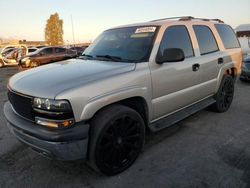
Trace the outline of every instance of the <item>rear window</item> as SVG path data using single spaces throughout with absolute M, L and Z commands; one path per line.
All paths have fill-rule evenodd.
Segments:
M 203 55 L 218 51 L 218 46 L 215 39 L 213 34 L 209 27 L 201 25 L 195 25 L 193 27 L 196 37 L 198 41 L 199 46 L 201 55 Z
M 215 24 L 215 26 L 220 36 L 220 38 L 221 38 L 225 48 L 227 49 L 238 48 L 240 47 L 239 43 L 233 30 L 230 26 L 222 24 Z

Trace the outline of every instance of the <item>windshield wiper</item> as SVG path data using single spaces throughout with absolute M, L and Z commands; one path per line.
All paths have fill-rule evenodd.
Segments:
M 77 58 L 80 59 L 90 59 L 88 58 L 93 59 L 93 56 L 91 55 L 86 54 L 83 54 Z
M 117 62 L 135 62 L 132 60 L 124 59 L 120 57 L 116 56 L 108 55 L 96 55 L 97 58 L 103 58 L 111 60 Z
M 118 62 L 122 60 L 122 58 L 117 56 L 105 55 L 96 55 L 97 58 L 101 58 L 110 59 L 110 60 Z

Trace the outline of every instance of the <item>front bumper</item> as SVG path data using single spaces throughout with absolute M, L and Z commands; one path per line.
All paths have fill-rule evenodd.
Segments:
M 44 127 L 38 125 L 32 122 L 26 120 L 22 118 L 14 112 L 9 102 L 6 102 L 4 106 L 4 113 L 8 123 L 8 127 L 13 134 L 22 142 L 28 145 L 33 149 L 39 153 L 47 157 L 65 161 L 79 159 L 87 157 L 88 139 L 89 131 L 89 124 L 81 123 L 76 123 L 73 127 L 59 130 L 55 129 L 51 129 Z
M 248 71 L 242 70 L 242 72 L 240 76 L 240 79 L 249 80 L 250 80 L 250 71 Z

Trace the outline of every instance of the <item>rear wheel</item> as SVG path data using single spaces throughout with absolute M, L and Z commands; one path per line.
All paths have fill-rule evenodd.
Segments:
M 232 77 L 233 76 L 228 75 L 224 75 L 219 89 L 215 96 L 215 98 L 216 102 L 211 106 L 213 111 L 220 112 L 224 112 L 228 110 L 232 102 L 234 94 L 234 81 Z
M 119 173 L 127 169 L 132 165 L 139 155 L 142 149 L 144 144 L 145 134 L 145 130 L 144 121 L 138 113 L 132 109 L 125 106 L 119 105 L 112 105 L 98 113 L 91 123 L 91 130 L 89 150 L 89 162 L 92 167 L 96 170 L 101 172 L 106 175 L 114 175 Z

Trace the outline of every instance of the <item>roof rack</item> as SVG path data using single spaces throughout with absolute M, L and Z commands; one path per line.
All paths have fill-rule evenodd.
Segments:
M 219 19 L 213 19 L 201 18 L 197 18 L 190 16 L 184 16 L 180 17 L 174 17 L 164 18 L 150 21 L 152 22 L 161 21 L 174 19 L 180 21 L 186 21 L 195 20 L 208 21 L 212 21 L 222 23 L 223 23 L 225 22 Z

